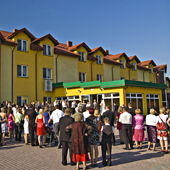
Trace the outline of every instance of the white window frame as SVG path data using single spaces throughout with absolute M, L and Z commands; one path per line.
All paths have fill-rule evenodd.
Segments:
M 28 77 L 28 66 L 26 65 L 19 65 L 18 63 L 17 68 L 17 77 Z M 18 75 L 18 66 L 21 66 L 21 76 Z M 23 75 L 23 68 L 26 67 L 26 76 Z
M 131 64 L 133 65 L 132 70 L 135 71 L 136 69 L 136 64 L 132 62 Z
M 80 51 L 81 52 L 78 52 L 80 56 L 79 59 L 79 61 L 81 61 L 85 62 L 85 53 Z
M 86 82 L 86 73 L 80 72 L 79 73 L 79 79 L 80 77 L 80 73 L 81 75 L 81 80 L 79 80 L 79 81 L 84 82 Z M 82 80 L 83 78 L 83 74 L 85 78 L 85 80 L 84 81 Z
M 98 55 L 96 55 L 96 57 L 98 60 L 97 59 L 96 64 L 102 64 L 102 56 Z
M 46 51 L 43 50 L 43 55 L 53 56 L 52 55 L 52 50 L 51 45 L 43 44 L 43 48 L 45 48 Z M 48 47 L 50 47 L 50 54 L 48 54 Z M 44 46 L 45 46 L 46 47 L 44 47 Z
M 27 40 L 17 39 L 17 43 L 19 44 L 18 41 L 21 41 L 21 50 L 18 49 L 18 45 L 17 48 L 18 51 L 23 51 L 27 52 Z M 24 51 L 24 47 L 23 43 L 26 42 L 26 49 Z
M 120 60 L 120 62 L 124 65 L 119 65 L 121 66 L 119 67 L 124 69 L 125 68 L 125 64 L 124 60 Z
M 103 76 L 98 74 L 97 75 L 97 80 L 100 80 L 98 81 L 103 82 Z
M 155 100 L 158 99 L 159 100 L 159 94 L 146 94 L 146 99 L 149 99 L 149 108 L 151 108 L 151 106 L 150 99 L 154 99 L 154 107 L 155 105 Z M 150 96 L 153 95 L 153 97 Z M 157 95 L 158 97 L 156 97 Z M 159 107 L 160 107 L 160 106 L 159 105 Z
M 26 97 L 26 103 L 24 104 L 28 104 L 28 97 L 27 96 L 17 96 L 17 100 L 19 97 L 21 98 L 21 106 L 23 106 L 23 100 L 24 102 L 23 97 Z M 18 103 L 17 102 L 17 104 L 18 104 Z
M 43 79 L 48 79 L 52 79 L 52 69 L 50 68 L 43 68 Z M 51 70 L 51 73 L 50 78 L 48 78 L 48 70 Z M 44 76 L 44 69 L 46 69 L 46 78 Z

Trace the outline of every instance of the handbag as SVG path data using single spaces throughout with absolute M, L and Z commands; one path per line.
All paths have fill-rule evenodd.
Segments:
M 159 115 L 159 119 L 160 118 L 162 122 L 160 124 L 158 121 L 157 126 L 157 130 L 166 130 L 166 128 L 165 124 Z

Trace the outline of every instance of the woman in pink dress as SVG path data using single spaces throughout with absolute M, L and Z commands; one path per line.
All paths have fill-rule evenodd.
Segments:
M 13 137 L 14 139 L 14 118 L 13 111 L 11 107 L 9 107 L 7 112 L 9 113 L 7 113 L 8 117 L 8 125 L 9 131 L 10 139 L 11 141 Z
M 140 142 L 140 149 L 142 149 L 142 141 L 145 141 L 144 130 L 144 125 L 143 127 L 144 119 L 143 115 L 140 115 L 141 111 L 140 109 L 136 109 L 135 112 L 136 115 L 134 116 L 132 120 L 133 130 L 133 141 L 135 141 L 136 147 L 137 149 L 138 147 L 138 142 Z

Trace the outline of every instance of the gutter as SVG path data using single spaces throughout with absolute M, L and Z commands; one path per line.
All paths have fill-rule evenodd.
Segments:
M 56 84 L 58 81 L 58 77 L 57 64 L 57 60 L 59 56 L 59 53 L 56 58 Z
M 144 78 L 144 74 L 146 70 L 143 72 L 143 83 L 145 79 Z
M 115 65 L 113 65 L 112 68 L 112 81 L 114 81 L 113 68 Z
M 37 55 L 39 51 L 37 49 L 37 53 L 35 55 L 35 99 L 37 102 Z

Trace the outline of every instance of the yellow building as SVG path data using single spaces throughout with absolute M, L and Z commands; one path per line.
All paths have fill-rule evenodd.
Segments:
M 39 38 L 37 38 L 25 28 L 19 29 L 21 30 L 14 29 L 13 32 L 0 31 L 0 101 L 1 103 L 7 100 L 22 105 L 25 103 L 29 104 L 32 101 L 51 101 L 57 99 L 59 100 L 66 99 L 70 102 L 74 100 L 88 100 L 92 103 L 95 98 L 99 102 L 103 98 L 106 104 L 113 105 L 114 102 L 127 105 L 127 103 L 131 102 L 134 108 L 140 108 L 144 114 L 147 114 L 148 109 L 154 106 L 158 109 L 162 104 L 167 105 L 167 94 L 165 76 L 167 65 L 157 66 L 153 60 L 144 61 L 140 61 L 136 55 L 128 57 L 126 53 L 112 54 L 100 47 L 92 49 L 84 42 L 74 45 L 70 40 L 65 44 L 58 42 L 54 37 L 49 34 Z

